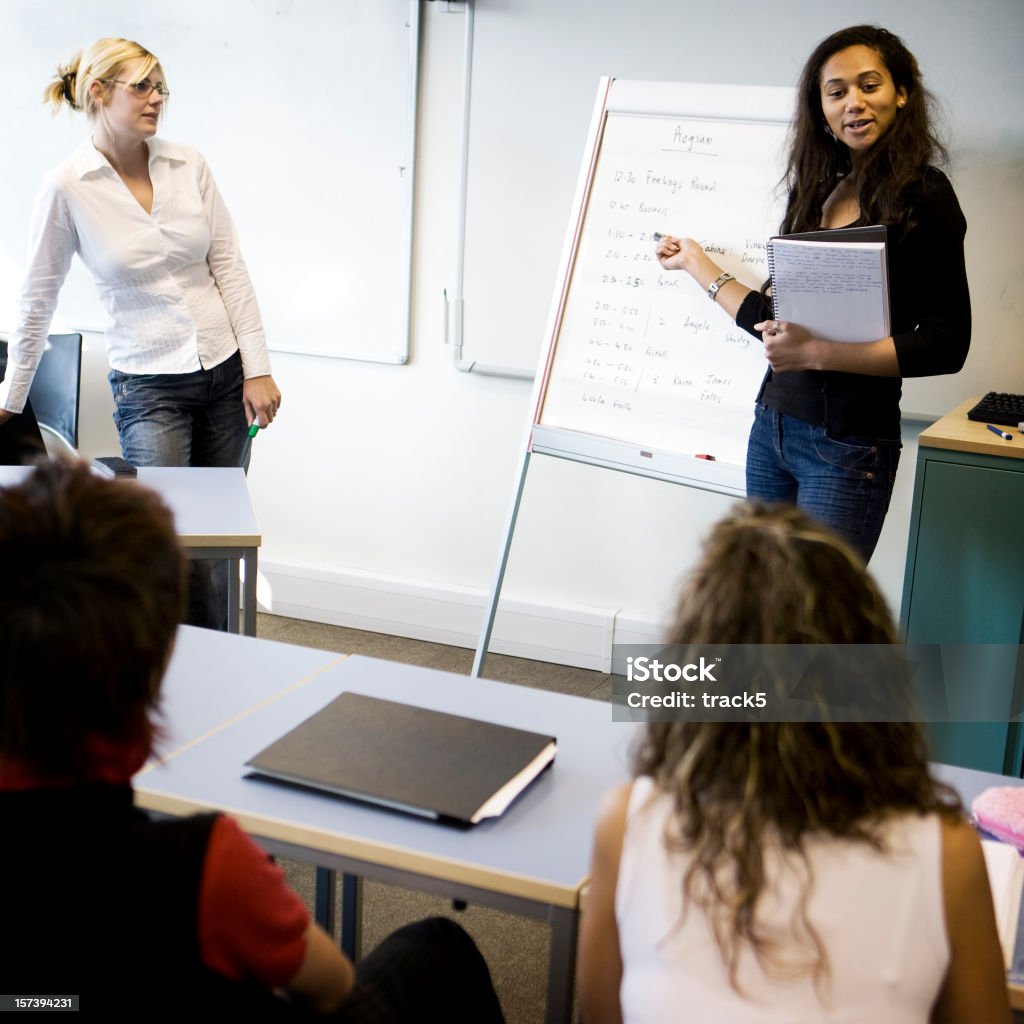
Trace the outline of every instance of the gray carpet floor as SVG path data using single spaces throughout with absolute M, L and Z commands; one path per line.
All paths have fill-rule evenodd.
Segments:
M 454 917 L 472 935 L 488 963 L 508 1024 L 540 1024 L 544 1018 L 548 940 L 546 923 L 475 906 L 456 912 L 450 901 L 386 885 L 368 882 L 363 889 L 363 949 L 368 952 L 394 929 L 406 923 L 436 914 Z M 359 654 L 464 674 L 470 673 L 474 651 L 460 648 L 271 615 L 261 614 L 258 620 L 258 636 L 268 639 L 332 651 Z M 483 673 L 487 678 L 599 700 L 611 700 L 611 677 L 603 673 L 490 654 Z M 289 881 L 312 908 L 315 872 L 307 865 L 283 862 Z

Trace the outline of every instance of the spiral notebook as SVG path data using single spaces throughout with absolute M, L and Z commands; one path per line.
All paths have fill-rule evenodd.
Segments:
M 803 326 L 815 337 L 828 341 L 866 342 L 888 337 L 891 333 L 888 270 L 885 226 L 875 225 L 863 227 L 775 236 L 769 241 L 767 253 L 775 318 Z

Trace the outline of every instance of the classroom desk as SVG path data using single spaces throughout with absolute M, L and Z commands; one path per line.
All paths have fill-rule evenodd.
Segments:
M 1013 516 L 1024 505 L 1024 437 L 1011 427 L 1012 442 L 997 437 L 983 423 L 967 420 L 966 413 L 978 400 L 971 397 L 920 433 L 900 622 L 908 643 L 1019 644 L 1024 640 L 1024 536 Z M 971 768 L 1020 775 L 1024 766 L 1024 728 L 1003 716 L 988 722 L 972 721 L 966 710 L 981 707 L 1010 707 L 1017 680 L 1015 671 L 996 668 L 980 673 L 972 687 L 962 687 L 950 695 L 954 721 L 930 725 L 932 747 L 941 761 Z M 965 722 L 955 722 L 956 710 L 965 710 Z
M 343 872 L 547 920 L 551 927 L 547 1021 L 569 1021 L 571 1014 L 577 931 L 589 860 L 592 823 L 601 793 L 626 777 L 625 753 L 636 726 L 611 722 L 607 704 L 408 666 L 181 626 L 163 688 L 161 761 L 149 763 L 135 778 L 136 802 L 150 811 L 176 816 L 212 809 L 226 810 L 275 854 Z M 557 735 L 560 747 L 553 769 L 542 776 L 502 818 L 463 831 L 349 802 L 244 778 L 244 761 L 346 689 Z M 936 775 L 957 789 L 966 805 L 987 786 L 1023 783 L 998 774 L 936 764 Z M 1011 1002 L 1016 1011 L 1024 1010 L 1024 985 L 1009 983 Z M 359 896 L 359 887 L 348 887 L 345 899 Z
M 242 632 L 255 637 L 257 604 L 256 591 L 258 572 L 257 559 L 261 538 L 247 487 L 244 471 L 238 468 L 144 467 L 138 470 L 138 480 L 158 493 L 173 511 L 178 539 L 187 555 L 193 559 L 223 559 L 232 562 L 233 571 L 229 573 L 228 612 L 228 629 L 235 634 L 239 628 L 239 563 L 245 564 L 244 583 L 241 594 Z M 19 482 L 31 472 L 31 468 L 0 466 L 0 486 Z
M 626 751 L 635 726 L 612 722 L 609 704 L 355 656 L 347 658 L 258 640 L 209 634 L 183 626 L 163 692 L 168 738 L 162 763 L 148 765 L 135 777 L 136 803 L 150 811 L 177 816 L 215 808 L 229 812 L 273 853 L 356 876 L 395 884 L 549 921 L 550 929 L 547 1021 L 570 1020 L 580 902 L 588 870 L 593 821 L 602 792 L 626 777 Z M 501 818 L 464 831 L 363 805 L 245 778 L 243 762 L 346 689 L 556 735 L 559 747 L 555 763 Z M 219 706 L 214 710 L 206 702 L 215 693 Z

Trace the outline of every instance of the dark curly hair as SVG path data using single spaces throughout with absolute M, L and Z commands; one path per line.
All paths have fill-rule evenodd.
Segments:
M 821 224 L 823 205 L 841 177 L 853 172 L 863 221 L 868 223 L 910 226 L 914 204 L 929 166 L 948 163 L 948 153 L 934 130 L 936 102 L 924 85 L 917 61 L 899 37 L 879 26 L 861 25 L 840 30 L 822 41 L 811 54 L 800 76 L 785 179 L 789 196 L 782 232 L 816 230 Z M 824 65 L 835 54 L 854 45 L 874 49 L 886 66 L 898 91 L 905 91 L 906 101 L 890 128 L 860 159 L 854 172 L 848 147 L 829 133 L 821 102 L 821 76 Z
M 812 874 L 803 846 L 810 836 L 834 836 L 882 848 L 878 826 L 891 813 L 962 813 L 956 793 L 929 777 L 924 733 L 915 722 L 850 723 L 744 722 L 691 722 L 649 723 L 634 751 L 634 773 L 649 776 L 674 800 L 674 819 L 665 842 L 688 856 L 682 882 L 685 899 L 701 907 L 708 917 L 734 987 L 741 949 L 748 943 L 765 971 L 786 976 L 809 970 L 820 983 L 828 969 L 826 952 L 805 914 L 798 922 L 817 954 L 798 962 L 785 961 L 759 929 L 755 910 L 766 885 L 764 850 L 773 841 L 802 860 L 808 889 Z M 742 504 L 711 531 L 698 566 L 683 589 L 668 642 L 672 644 L 894 644 L 898 638 L 886 603 L 858 555 L 833 533 L 791 505 Z

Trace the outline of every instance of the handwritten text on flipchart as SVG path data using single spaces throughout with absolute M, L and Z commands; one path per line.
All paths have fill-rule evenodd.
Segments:
M 766 239 L 777 227 L 779 211 L 771 191 L 779 176 L 777 157 L 785 130 L 779 125 L 717 121 L 685 121 L 662 116 L 609 115 L 594 176 L 541 422 L 644 443 L 672 451 L 712 450 L 742 460 L 731 424 L 750 409 L 766 364 L 758 342 L 733 324 L 684 272 L 664 272 L 654 255 L 654 232 L 695 238 L 716 262 L 753 288 L 767 277 Z

